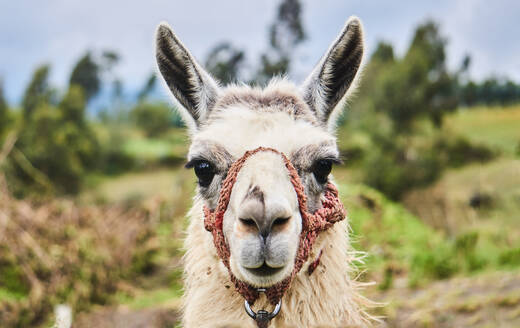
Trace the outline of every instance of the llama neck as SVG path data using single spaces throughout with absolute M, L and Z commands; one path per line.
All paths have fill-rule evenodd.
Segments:
M 366 314 L 360 307 L 360 303 L 366 303 L 358 293 L 359 283 L 351 280 L 352 262 L 355 258 L 349 244 L 347 222 L 340 222 L 330 229 L 322 233 L 316 242 L 308 261 L 293 281 L 282 301 L 282 311 L 273 321 L 270 327 L 301 326 L 309 327 L 311 322 L 317 325 L 344 324 L 359 324 L 365 321 Z M 186 327 L 198 326 L 203 327 L 205 322 L 208 327 L 214 327 L 216 323 L 232 326 L 238 323 L 240 327 L 255 327 L 254 323 L 243 310 L 243 298 L 236 292 L 225 267 L 216 253 L 211 234 L 204 229 L 203 220 L 202 201 L 196 200 L 190 212 L 190 223 L 185 241 L 186 253 L 184 257 L 185 273 L 184 322 Z M 318 255 L 323 250 L 320 263 L 310 276 L 307 271 L 307 267 Z M 263 295 L 255 304 L 255 308 L 271 308 Z

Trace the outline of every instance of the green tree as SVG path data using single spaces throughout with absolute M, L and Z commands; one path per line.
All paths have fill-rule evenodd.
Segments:
M 1 80 L 0 81 L 0 142 L 3 138 L 3 136 L 7 130 L 10 122 L 10 115 L 8 105 L 4 95 L 3 84 Z
M 173 126 L 172 118 L 174 118 L 171 111 L 166 104 L 160 103 L 139 103 L 130 111 L 130 119 L 150 137 L 156 137 L 167 131 L 167 130 Z
M 391 45 L 383 42 L 379 43 L 366 67 L 359 96 L 355 101 L 353 112 L 358 114 L 349 116 L 347 121 L 350 127 L 358 125 L 367 137 L 369 146 L 363 156 L 363 179 L 365 183 L 380 190 L 392 199 L 398 199 L 411 188 L 427 185 L 437 179 L 446 167 L 458 165 L 452 161 L 456 154 L 464 153 L 464 158 L 470 158 L 469 154 L 485 152 L 461 139 L 455 144 L 445 141 L 439 129 L 435 129 L 426 133 L 422 130 L 425 126 L 416 122 L 430 121 L 434 127 L 440 127 L 445 114 L 456 109 L 459 101 L 459 82 L 469 66 L 469 59 L 464 60 L 460 69 L 453 72 L 447 69 L 445 48 L 446 40 L 440 33 L 438 25 L 433 22 L 427 22 L 418 27 L 404 57 L 396 56 Z M 352 118 L 358 123 L 351 123 Z M 428 134 L 427 139 L 422 136 Z
M 235 48 L 228 42 L 223 42 L 216 45 L 208 54 L 205 66 L 212 75 L 220 81 L 225 84 L 239 80 L 241 69 L 244 67 L 245 55 L 243 51 Z
M 51 93 L 50 86 L 49 88 L 48 78 L 50 70 L 50 65 L 42 65 L 36 69 L 30 82 L 25 91 L 22 101 L 23 114 L 26 118 L 30 117 L 32 113 L 36 107 L 43 103 L 47 103 L 50 101 Z
M 432 22 L 427 22 L 417 28 L 410 46 L 404 58 L 386 62 L 382 68 L 373 86 L 374 107 L 378 110 L 384 112 L 390 117 L 394 124 L 396 132 L 409 132 L 412 127 L 412 123 L 419 117 L 427 117 L 437 126 L 442 125 L 442 118 L 445 113 L 454 110 L 458 104 L 457 90 L 458 80 L 457 73 L 452 73 L 447 70 L 446 65 L 445 47 L 446 43 L 445 39 L 440 35 L 438 25 Z M 389 55 L 389 51 L 381 48 L 373 60 L 379 61 Z
M 111 50 L 104 50 L 102 54 L 102 63 L 101 65 L 105 71 L 109 72 L 118 64 L 121 59 L 120 55 L 116 52 Z
M 57 106 L 43 102 L 39 103 L 30 116 L 23 123 L 13 156 L 15 186 L 17 186 L 15 192 L 18 196 L 35 195 L 39 196 L 52 192 L 74 194 L 80 191 L 85 173 L 95 168 L 96 162 L 98 145 L 95 137 L 87 123 L 85 116 L 86 99 L 82 88 L 73 84 Z
M 141 90 L 139 91 L 138 96 L 138 102 L 143 102 L 150 94 L 154 89 L 156 84 L 157 78 L 156 74 L 155 73 L 151 73 L 145 83 Z
M 386 42 L 382 41 L 378 43 L 378 44 L 375 51 L 374 52 L 371 57 L 371 63 L 384 63 L 382 64 L 392 63 L 395 61 L 395 57 L 394 52 L 392 45 Z
M 72 85 L 60 103 L 58 108 L 61 113 L 61 118 L 65 124 L 69 126 L 70 130 L 70 139 L 68 140 L 71 152 L 74 152 L 79 159 L 84 170 L 90 171 L 97 169 L 96 160 L 99 154 L 98 150 L 99 146 L 96 137 L 89 124 L 86 118 L 86 98 L 83 89 Z
M 93 58 L 91 53 L 87 52 L 83 57 L 81 57 L 74 67 L 71 74 L 69 82 L 70 86 L 76 85 L 82 87 L 85 93 L 85 98 L 88 103 L 93 97 L 95 97 L 100 90 L 101 86 L 101 67 Z
M 282 0 L 277 10 L 277 14 L 275 20 L 269 28 L 269 35 L 270 47 L 266 53 L 262 54 L 260 58 L 261 64 L 254 80 L 254 82 L 262 84 L 266 82 L 273 76 L 286 74 L 290 68 L 291 56 L 296 46 L 305 40 L 305 33 L 302 21 L 302 7 L 299 0 Z
M 508 79 L 490 77 L 479 83 L 473 81 L 469 81 L 464 85 L 460 86 L 461 99 L 464 104 L 469 106 L 477 104 L 492 105 L 508 105 L 508 104 L 520 102 L 520 85 Z

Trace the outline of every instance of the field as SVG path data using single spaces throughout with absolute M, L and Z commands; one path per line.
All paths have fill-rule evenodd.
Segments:
M 401 203 L 390 200 L 379 192 L 359 183 L 348 167 L 339 167 L 334 171 L 341 195 L 349 214 L 355 248 L 366 253 L 365 264 L 358 264 L 362 280 L 377 283 L 366 291 L 368 297 L 387 304 L 373 311 L 384 317 L 382 327 L 519 327 L 520 322 L 520 158 L 517 153 L 520 140 L 520 107 L 506 109 L 482 108 L 459 111 L 448 117 L 444 128 L 477 142 L 489 145 L 500 153 L 497 159 L 487 163 L 476 163 L 447 171 L 432 185 L 409 192 Z M 196 181 L 193 172 L 182 167 L 180 159 L 186 149 L 185 135 L 176 131 L 164 140 L 147 140 L 135 135 L 124 145 L 130 154 L 145 158 L 146 163 L 140 171 L 118 175 L 93 177 L 92 187 L 79 196 L 79 206 L 94 206 L 94 217 L 103 217 L 115 208 L 119 218 L 130 212 L 134 221 L 136 213 L 145 213 L 148 232 L 145 238 L 149 257 L 145 260 L 123 259 L 140 268 L 134 272 L 117 274 L 117 283 L 109 288 L 111 295 L 95 305 L 74 308 L 76 327 L 176 327 L 179 316 L 179 306 L 182 293 L 181 265 L 183 229 L 186 225 L 185 215 L 190 205 Z M 15 307 L 33 297 L 26 289 L 0 288 L 0 298 L 4 304 Z M 60 259 L 59 247 L 43 245 L 37 254 L 47 254 L 54 259 Z M 52 305 L 59 301 L 82 305 L 82 298 L 74 298 L 68 294 L 54 299 Z M 20 203 L 20 214 L 27 207 L 39 214 L 42 210 L 41 205 Z M 117 265 L 108 254 L 106 259 L 90 259 L 95 263 Z M 47 316 L 39 325 L 43 327 L 50 325 L 52 318 Z M 81 286 L 87 296 L 92 285 L 86 284 Z M 163 157 L 176 159 L 166 166 Z M 58 201 L 52 208 L 61 208 L 66 205 Z M 140 246 L 137 238 L 135 243 L 136 255 Z M 87 247 L 85 256 L 91 257 Z M 64 228 L 64 237 L 70 233 Z
M 467 137 L 473 141 L 489 145 L 502 153 L 497 160 L 484 164 L 474 164 L 447 171 L 440 180 L 430 187 L 413 191 L 406 196 L 402 205 L 388 200 L 378 192 L 359 184 L 352 184 L 352 175 L 346 167 L 335 171 L 349 213 L 355 236 L 355 247 L 368 253 L 363 279 L 378 283 L 367 292 L 371 297 L 388 305 L 376 311 L 386 317 L 386 327 L 414 327 L 491 326 L 516 327 L 520 321 L 520 280 L 518 250 L 520 246 L 520 163 L 515 154 L 520 137 L 520 108 L 496 109 L 477 108 L 458 112 L 448 117 L 445 129 Z M 140 190 L 142 198 L 151 197 L 154 192 L 173 199 L 177 193 L 167 187 L 166 179 L 183 179 L 187 186 L 194 185 L 194 177 L 181 168 L 123 176 L 106 182 L 97 189 L 116 200 L 132 198 L 131 190 Z M 155 290 L 137 293 L 134 298 L 123 298 L 122 303 L 109 314 L 101 309 L 91 316 L 114 316 L 119 318 L 136 313 L 159 320 L 176 308 L 175 290 L 159 287 Z M 491 202 L 476 208 L 468 204 L 474 195 L 489 195 Z M 140 187 L 131 189 L 132 183 Z
M 513 155 L 519 151 L 520 141 L 520 106 L 501 108 L 502 107 L 488 108 L 484 107 L 480 108 L 463 109 L 450 116 L 447 120 L 446 128 L 468 137 L 472 140 L 496 147 L 502 151 L 505 155 Z

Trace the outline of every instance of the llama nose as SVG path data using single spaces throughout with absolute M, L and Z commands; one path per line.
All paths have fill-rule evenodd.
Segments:
M 291 211 L 287 203 L 276 199 L 271 200 L 263 198 L 246 198 L 242 204 L 239 213 L 239 220 L 241 225 L 249 229 L 249 231 L 258 233 L 265 244 L 267 239 L 267 238 L 275 226 L 280 226 L 286 224 L 289 220 L 291 216 Z

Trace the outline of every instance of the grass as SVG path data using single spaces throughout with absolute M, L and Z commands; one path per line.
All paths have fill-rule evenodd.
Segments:
M 515 255 L 512 251 L 520 246 L 520 159 L 503 158 L 492 163 L 471 165 L 458 169 L 450 170 L 434 185 L 426 188 L 413 191 L 406 196 L 404 200 L 405 205 L 422 218 L 424 222 L 442 231 L 453 238 L 466 234 L 477 234 L 476 251 L 481 255 L 483 260 L 497 266 L 518 262 Z M 479 207 L 470 207 L 470 201 L 476 197 L 488 200 Z
M 6 301 L 8 302 L 13 301 L 18 302 L 26 299 L 28 294 L 19 292 L 15 292 L 11 290 L 0 287 L 0 302 Z
M 473 274 L 480 271 L 517 270 L 520 265 L 520 160 L 513 157 L 520 139 L 520 107 L 504 109 L 490 109 L 478 108 L 461 111 L 447 117 L 445 127 L 472 140 L 498 148 L 504 155 L 499 160 L 485 164 L 475 164 L 447 171 L 438 183 L 430 187 L 414 191 L 403 205 L 389 200 L 377 191 L 363 185 L 351 183 L 357 173 L 348 167 L 338 167 L 334 171 L 353 231 L 352 241 L 356 249 L 367 252 L 365 279 L 377 281 L 380 289 L 394 291 L 405 281 L 407 286 L 428 288 L 434 280 Z M 109 177 L 102 177 L 96 186 L 82 195 L 83 201 L 102 200 L 108 203 L 152 203 L 157 199 L 166 200 L 157 212 L 158 222 L 153 234 L 159 248 L 153 259 L 157 271 L 137 278 L 132 288 L 118 292 L 115 296 L 115 301 L 132 309 L 143 309 L 157 307 L 177 307 L 182 293 L 181 269 L 179 259 L 182 254 L 182 231 L 186 224 L 185 214 L 190 206 L 196 179 L 192 171 L 177 166 L 157 168 Z M 183 158 L 187 148 L 185 133 L 176 129 L 161 139 L 147 139 L 135 133 L 124 144 L 126 151 L 136 157 L 151 161 L 170 156 Z M 476 192 L 491 194 L 491 206 L 477 210 L 468 207 L 468 199 Z M 467 314 L 480 311 L 479 305 L 469 298 L 465 303 L 455 303 L 450 311 Z M 496 303 L 504 307 L 518 307 L 518 294 L 512 293 L 496 299 Z M 0 287 L 0 300 L 19 302 L 24 296 Z M 436 218 L 428 219 L 428 212 L 433 213 L 439 209 L 439 201 L 442 205 L 441 221 Z M 364 147 L 368 141 L 359 136 L 351 143 Z M 430 298 L 421 305 L 412 305 L 418 309 L 432 303 L 434 299 Z M 345 147 L 345 153 L 356 154 L 356 147 Z M 440 285 L 436 298 L 447 290 Z M 423 211 L 410 211 L 415 205 Z M 453 292 L 457 286 L 450 286 Z
M 95 188 L 86 191 L 81 197 L 86 201 L 93 199 L 101 199 L 110 203 L 116 203 L 149 198 L 156 196 L 162 196 L 176 199 L 195 187 L 195 178 L 191 172 L 180 167 L 171 167 L 173 168 L 162 167 L 139 172 L 133 172 L 127 173 L 114 177 L 106 177 L 97 182 Z M 191 193 L 186 194 L 191 195 Z
M 349 214 L 350 223 L 353 231 L 353 243 L 355 248 L 368 253 L 365 270 L 370 273 L 370 278 L 379 282 L 382 289 L 391 288 L 394 278 L 399 277 L 406 278 L 409 285 L 414 286 L 423 283 L 432 279 L 447 278 L 464 269 L 464 267 L 457 265 L 456 261 L 461 260 L 454 243 L 448 240 L 439 232 L 428 226 L 398 203 L 389 200 L 380 193 L 363 185 L 340 185 L 340 191 L 345 205 Z
M 143 291 L 137 292 L 132 295 L 122 293 L 117 296 L 118 303 L 122 305 L 126 305 L 132 309 L 142 309 L 160 306 L 166 306 L 177 307 L 179 306 L 180 298 L 182 295 L 182 289 L 171 287 L 173 288 L 169 288 L 160 288 L 147 291 Z
M 160 138 L 146 138 L 145 136 L 139 135 L 134 136 L 126 141 L 123 145 L 124 152 L 134 158 L 144 161 L 158 161 L 162 159 L 170 158 L 180 161 L 186 156 L 188 143 L 185 129 L 171 129 L 170 131 Z
M 508 155 L 514 155 L 518 150 L 520 142 L 520 106 L 516 105 L 509 107 L 479 107 L 466 109 L 462 109 L 447 117 L 445 123 L 445 128 L 449 129 L 468 138 L 473 141 L 485 144 L 499 149 Z

